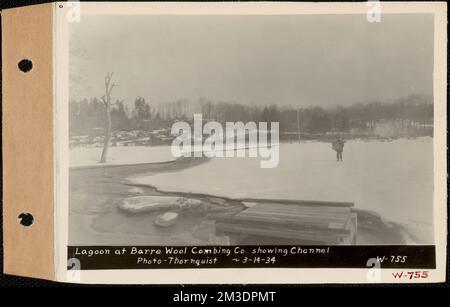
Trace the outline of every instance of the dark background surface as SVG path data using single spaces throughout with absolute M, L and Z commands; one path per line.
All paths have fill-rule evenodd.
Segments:
M 296 302 L 292 299 L 299 299 L 299 288 L 307 287 L 312 289 L 323 287 L 323 285 L 239 285 L 232 286 L 224 285 L 199 286 L 193 285 L 177 285 L 174 279 L 174 285 L 168 286 L 146 286 L 152 289 L 146 289 L 146 293 L 152 296 L 151 301 L 155 302 L 161 300 L 169 303 L 172 302 L 173 294 L 182 291 L 190 293 L 209 293 L 214 294 L 218 291 L 276 291 L 275 303 Z M 2 234 L 0 229 L 0 257 L 2 260 L 0 264 L 1 273 L 0 278 L 0 287 L 74 287 L 103 287 L 100 285 L 79 285 L 54 282 L 36 279 L 13 276 L 3 274 L 3 247 Z M 357 288 L 377 287 L 414 288 L 421 287 L 448 288 L 449 270 L 449 259 L 447 253 L 447 283 L 433 284 L 410 285 L 406 284 L 400 285 L 360 285 L 356 284 L 348 285 L 346 287 Z M 25 6 L 34 4 L 49 3 L 53 1 L 39 0 L 2 0 L 0 3 L 0 9 Z M 327 286 L 340 289 L 345 286 L 339 285 L 329 285 Z M 2 211 L 0 211 L 0 224 L 2 224 Z M 0 96 L 1 94 L 1 78 L 0 80 Z M 135 287 L 144 287 L 136 285 Z M 448 94 L 448 86 L 447 88 L 447 96 Z M 2 177 L 0 182 L 2 185 Z M 2 159 L 2 152 L 0 156 Z

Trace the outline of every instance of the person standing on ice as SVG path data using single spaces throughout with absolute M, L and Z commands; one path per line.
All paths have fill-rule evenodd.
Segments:
M 345 142 L 339 137 L 332 143 L 332 149 L 336 151 L 337 155 L 337 161 L 343 161 L 342 156 L 344 145 Z

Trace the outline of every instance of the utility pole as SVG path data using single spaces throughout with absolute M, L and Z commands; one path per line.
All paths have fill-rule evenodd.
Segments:
M 299 108 L 297 108 L 297 124 L 298 134 L 298 138 L 299 144 L 301 140 L 300 131 L 300 115 Z

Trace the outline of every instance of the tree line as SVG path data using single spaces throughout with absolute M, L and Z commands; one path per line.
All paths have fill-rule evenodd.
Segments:
M 360 103 L 347 106 L 325 107 L 315 106 L 303 107 L 268 105 L 264 106 L 246 105 L 234 102 L 215 102 L 203 99 L 195 103 L 184 100 L 153 105 L 140 96 L 136 98 L 131 109 L 122 100 L 111 101 L 110 111 L 112 131 L 151 130 L 170 127 L 173 122 L 180 120 L 190 121 L 194 113 L 202 113 L 204 120 L 213 120 L 223 123 L 227 121 L 237 122 L 262 121 L 271 122 L 276 121 L 280 123 L 280 132 L 288 132 L 321 133 L 332 131 L 345 132 L 352 130 L 362 131 L 373 128 L 377 123 L 384 122 L 392 123 L 400 127 L 411 127 L 418 128 L 433 125 L 433 101 L 432 97 L 420 95 L 414 95 L 387 102 L 374 101 L 366 103 Z M 104 129 L 107 118 L 104 101 L 97 98 L 69 101 L 69 122 L 71 135 L 85 135 L 90 134 L 94 131 Z

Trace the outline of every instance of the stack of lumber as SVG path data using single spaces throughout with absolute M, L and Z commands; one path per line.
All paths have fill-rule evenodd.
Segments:
M 232 215 L 217 214 L 208 216 L 210 219 L 215 220 L 216 232 L 217 236 L 226 235 L 242 235 L 283 238 L 304 244 L 346 245 L 355 243 L 357 227 L 356 214 L 351 212 L 352 203 L 347 203 L 295 201 L 273 200 L 274 201 L 260 200 L 245 200 L 256 203 L 256 204 L 236 214 Z

